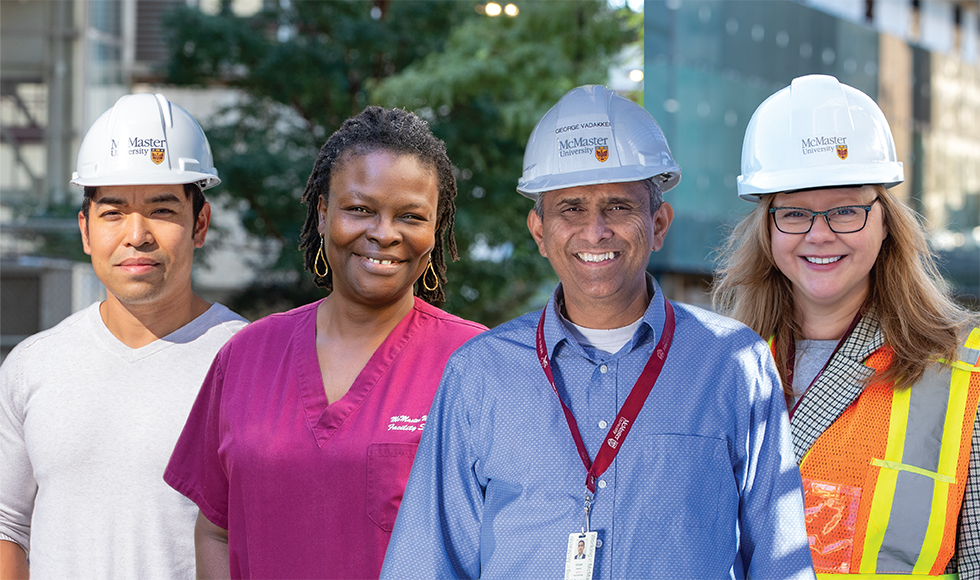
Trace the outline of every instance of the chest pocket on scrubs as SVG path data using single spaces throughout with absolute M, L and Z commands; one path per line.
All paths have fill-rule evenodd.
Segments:
M 642 481 L 657 477 L 654 493 L 647 494 L 645 513 L 648 518 L 670 528 L 699 529 L 712 529 L 717 525 L 720 506 L 737 510 L 737 503 L 733 499 L 735 483 L 726 443 L 720 439 L 692 435 L 670 434 L 655 434 L 648 437 L 644 443 L 647 447 L 644 454 L 646 459 L 638 472 L 631 476 L 636 481 Z M 620 463 L 618 469 L 622 470 L 625 463 Z M 626 444 L 640 443 L 631 441 Z
M 418 445 L 413 443 L 372 443 L 367 450 L 367 516 L 382 529 L 390 532 L 393 528 L 398 509 L 401 503 Z

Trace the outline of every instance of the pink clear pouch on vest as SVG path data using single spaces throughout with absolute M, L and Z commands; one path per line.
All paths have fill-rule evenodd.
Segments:
M 820 573 L 849 573 L 854 541 L 857 517 L 862 488 L 804 478 L 803 483 L 805 498 L 805 516 L 807 533 L 815 570 Z

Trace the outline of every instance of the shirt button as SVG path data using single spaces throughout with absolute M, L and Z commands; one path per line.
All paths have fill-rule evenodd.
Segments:
M 600 480 L 598 483 L 598 487 L 603 488 L 605 488 L 607 485 L 605 481 L 606 480 Z
M 601 539 L 597 539 L 596 544 L 596 548 L 601 548 L 603 543 Z
M 606 421 L 602 420 L 601 419 L 598 423 L 598 427 L 601 428 L 606 428 L 608 424 L 607 423 Z
M 600 366 L 600 372 L 604 374 L 607 373 L 608 369 L 607 365 L 604 364 Z

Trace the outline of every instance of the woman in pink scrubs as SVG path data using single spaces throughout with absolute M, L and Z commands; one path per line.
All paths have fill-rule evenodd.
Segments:
M 452 232 L 456 183 L 444 144 L 432 135 L 425 121 L 403 110 L 369 107 L 334 132 L 321 149 L 303 195 L 308 211 L 300 245 L 315 283 L 330 292 L 324 300 L 254 322 L 229 341 L 215 359 L 165 473 L 166 482 L 196 503 L 200 511 L 195 535 L 199 577 L 266 578 L 377 578 L 433 396 L 450 353 L 485 327 L 461 319 L 430 305 L 444 300 L 445 269 L 444 244 L 454 260 L 457 254 Z

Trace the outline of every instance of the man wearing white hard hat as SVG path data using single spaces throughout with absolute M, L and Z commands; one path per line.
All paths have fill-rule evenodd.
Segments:
M 714 291 L 715 305 L 769 339 L 789 408 L 794 449 L 803 477 L 809 542 L 816 571 L 827 578 L 857 574 L 886 578 L 929 577 L 980 579 L 980 380 L 980 319 L 953 301 L 927 245 L 926 234 L 915 213 L 889 190 L 905 179 L 887 120 L 870 96 L 827 75 L 799 76 L 760 105 L 750 119 L 743 142 L 739 197 L 757 204 L 734 229 L 722 257 Z
M 528 142 L 518 191 L 536 202 L 528 217 L 528 229 L 562 281 L 545 308 L 508 322 L 469 341 L 451 357 L 428 419 L 386 557 L 382 578 L 746 578 L 813 578 L 804 529 L 800 477 L 795 465 L 778 377 L 763 341 L 744 325 L 696 308 L 667 300 L 646 269 L 651 252 L 661 248 L 674 213 L 661 194 L 675 186 L 682 175 L 656 122 L 644 109 L 602 86 L 583 86 L 570 91 L 539 121 Z M 587 558 L 575 558 L 580 540 Z
M 0 494 L 0 577 L 67 578 L 193 578 L 193 538 L 197 506 L 167 486 L 162 479 L 164 468 L 215 353 L 246 321 L 220 304 L 209 304 L 191 289 L 193 251 L 204 244 L 211 211 L 201 191 L 220 183 L 205 134 L 191 115 L 159 94 L 126 95 L 95 121 L 83 140 L 71 184 L 84 190 L 79 222 L 83 246 L 107 292 L 107 298 L 67 318 L 55 327 L 23 340 L 0 366 L 0 460 L 3 482 Z

